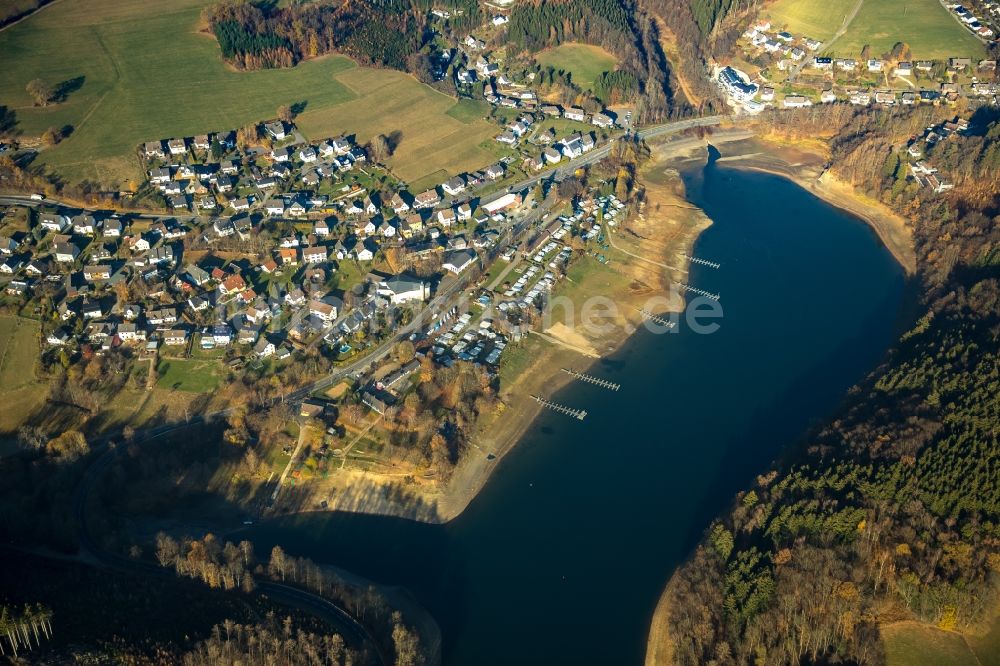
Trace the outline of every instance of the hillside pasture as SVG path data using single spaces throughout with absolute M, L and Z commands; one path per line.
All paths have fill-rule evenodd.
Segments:
M 109 186 L 123 186 L 142 177 L 135 147 L 144 141 L 230 129 L 274 116 L 279 105 L 302 104 L 305 109 L 301 122 L 306 135 L 316 139 L 347 133 L 364 143 L 376 134 L 401 132 L 401 143 L 393 162 L 407 179 L 442 168 L 484 166 L 489 156 L 470 149 L 482 141 L 489 125 L 482 120 L 470 122 L 445 114 L 457 102 L 400 72 L 359 67 L 347 57 L 332 55 L 304 62 L 291 69 L 238 72 L 223 62 L 215 39 L 203 31 L 200 13 L 206 4 L 201 0 L 176 0 L 152 5 L 142 0 L 64 0 L 0 33 L 0 60 L 8 66 L 0 69 L 0 100 L 15 110 L 21 133 L 32 137 L 50 127 L 70 129 L 69 137 L 41 153 L 40 162 L 69 181 L 93 180 Z M 36 77 L 64 91 L 62 102 L 35 108 L 24 87 Z
M 880 2 L 876 0 L 864 0 L 860 10 L 844 34 L 836 43 L 833 50 L 838 54 L 857 55 L 865 45 L 869 45 L 874 56 L 890 51 L 897 42 L 908 43 L 915 58 L 944 59 L 953 56 L 980 57 L 985 53 L 981 42 L 955 20 L 938 0 L 905 0 L 901 2 Z
M 870 45 L 872 56 L 878 56 L 891 50 L 898 41 L 909 45 L 915 58 L 942 59 L 952 56 L 981 56 L 984 52 L 983 45 L 951 16 L 938 0 L 904 0 L 897 2 L 887 2 L 880 0 L 777 0 L 763 11 L 762 15 L 772 23 L 772 29 L 786 29 L 798 37 L 809 37 L 823 41 L 831 39 L 858 5 L 857 13 L 848 25 L 843 35 L 832 44 L 830 53 L 846 57 L 857 57 L 865 45 Z
M 807 37 L 824 41 L 832 37 L 856 4 L 858 0 L 780 0 L 767 6 L 762 15 L 772 23 L 772 29 L 785 29 L 797 36 Z
M 565 43 L 558 46 L 541 51 L 536 56 L 536 61 L 544 67 L 550 66 L 557 70 L 570 71 L 572 80 L 576 85 L 585 90 L 591 88 L 596 80 L 602 73 L 614 70 L 617 60 L 612 54 L 597 46 L 578 43 Z

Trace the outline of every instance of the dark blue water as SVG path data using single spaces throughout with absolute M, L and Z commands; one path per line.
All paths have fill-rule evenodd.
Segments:
M 617 394 L 588 385 L 567 386 L 555 399 L 589 411 L 585 423 L 552 413 L 542 414 L 516 449 L 503 460 L 483 492 L 458 519 L 445 526 L 427 526 L 394 519 L 346 515 L 290 519 L 257 527 L 253 536 L 264 549 L 281 542 L 287 551 L 349 568 L 378 581 L 406 585 L 441 624 L 447 664 L 642 664 L 651 615 L 665 583 L 713 517 L 787 446 L 799 442 L 809 427 L 830 414 L 847 388 L 873 367 L 891 342 L 904 283 L 903 272 L 862 221 L 833 208 L 780 177 L 730 169 L 713 163 L 686 176 L 690 198 L 716 222 L 699 240 L 694 254 L 722 262 L 722 270 L 693 267 L 690 283 L 721 295 L 724 314 L 718 333 L 698 336 L 682 325 L 678 334 L 658 336 L 642 331 L 593 371 L 624 386 Z

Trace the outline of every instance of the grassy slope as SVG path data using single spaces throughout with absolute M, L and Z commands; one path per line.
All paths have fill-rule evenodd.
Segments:
M 617 61 L 615 57 L 600 47 L 590 45 L 574 43 L 566 43 L 556 47 L 545 50 L 537 54 L 536 59 L 542 66 L 551 66 L 558 70 L 565 70 L 572 73 L 572 80 L 583 89 L 588 89 L 602 73 L 613 70 Z
M 74 126 L 73 136 L 44 154 L 43 161 L 71 180 L 94 179 L 121 184 L 139 174 L 134 148 L 143 141 L 234 128 L 246 122 L 271 117 L 281 104 L 306 102 L 303 129 L 317 138 L 348 132 L 365 141 L 375 134 L 401 131 L 404 137 L 396 158 L 401 169 L 412 176 L 439 159 L 433 170 L 481 159 L 484 165 L 489 159 L 475 147 L 491 130 L 486 122 L 464 123 L 444 114 L 456 102 L 398 72 L 360 68 L 345 57 L 333 56 L 302 63 L 291 70 L 236 72 L 222 62 L 214 38 L 198 32 L 201 0 L 177 0 L 152 6 L 140 0 L 65 0 L 0 34 L 0 61 L 17 65 L 0 68 L 0 99 L 15 108 L 23 132 L 36 135 L 48 127 Z M 62 103 L 45 108 L 33 108 L 24 86 L 37 76 L 54 85 L 83 77 L 82 85 Z M 421 145 L 412 136 L 418 128 L 432 128 L 430 145 L 454 144 L 427 155 L 420 155 Z
M 909 0 L 890 2 L 879 0 L 864 0 L 860 10 L 846 32 L 835 44 L 835 52 L 846 56 L 857 55 L 866 44 L 871 46 L 874 55 L 889 51 L 897 41 L 904 41 L 910 45 L 915 57 L 937 59 L 953 56 L 979 56 L 984 52 L 981 43 L 953 19 L 937 0 Z M 763 13 L 776 26 L 787 27 L 792 33 L 823 40 L 831 37 L 854 6 L 857 0 L 778 0 Z
M 979 666 L 979 663 L 960 634 L 943 630 L 913 622 L 903 622 L 885 627 L 882 632 L 886 651 L 886 666 L 930 666 L 940 664 L 947 664 L 951 666 Z
M 47 386 L 34 380 L 34 363 L 37 356 L 37 341 L 39 333 L 39 327 L 37 322 L 12 316 L 0 316 L 0 379 L 0 399 L 5 407 L 0 411 L 0 433 L 13 432 L 21 423 L 24 415 L 34 412 L 44 400 L 47 390 Z

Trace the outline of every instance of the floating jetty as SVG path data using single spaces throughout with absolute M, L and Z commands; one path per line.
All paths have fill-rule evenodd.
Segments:
M 722 266 L 719 263 L 696 257 L 688 255 L 684 253 L 680 253 L 680 256 L 688 260 L 693 263 L 706 266 L 711 268 L 718 269 Z
M 613 391 L 617 391 L 621 388 L 619 384 L 603 379 L 575 371 L 567 368 L 562 368 L 562 371 L 581 381 L 587 382 Z
M 552 410 L 575 418 L 582 421 L 585 417 L 587 413 L 585 410 L 579 410 L 555 403 L 536 395 L 532 395 L 530 396 L 540 404 Z
M 644 318 L 649 320 L 668 329 L 672 329 L 676 326 L 676 322 L 670 321 L 654 314 L 644 309 L 637 310 L 644 316 Z
M 688 292 L 694 293 L 716 301 L 720 301 L 720 295 L 705 291 L 691 286 L 687 284 L 678 282 L 676 285 Z

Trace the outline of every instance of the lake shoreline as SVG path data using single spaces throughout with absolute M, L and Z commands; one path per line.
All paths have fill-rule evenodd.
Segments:
M 880 202 L 868 198 L 847 183 L 839 179 L 825 168 L 823 156 L 805 151 L 798 151 L 800 156 L 804 154 L 813 158 L 815 162 L 792 161 L 783 147 L 762 139 L 756 139 L 766 149 L 762 152 L 724 157 L 719 161 L 729 167 L 757 171 L 786 178 L 825 202 L 858 218 L 866 223 L 909 275 L 914 275 L 916 264 L 911 227 L 905 219 Z
M 364 487 L 362 491 L 332 498 L 327 508 L 289 513 L 274 517 L 342 512 L 384 516 L 431 524 L 445 524 L 459 517 L 487 484 L 506 455 L 516 448 L 544 409 L 527 395 L 543 390 L 547 396 L 556 393 L 573 380 L 559 369 L 571 365 L 584 373 L 607 356 L 620 350 L 644 318 L 638 315 L 611 334 L 594 341 L 593 354 L 581 353 L 581 346 L 551 326 L 539 345 L 545 345 L 514 383 L 500 392 L 507 407 L 501 416 L 480 427 L 474 447 L 484 454 L 468 454 L 456 467 L 443 490 L 429 492 L 404 488 L 394 482 L 363 475 L 352 481 Z M 676 138 L 654 147 L 655 158 L 643 167 L 640 179 L 648 190 L 656 188 L 650 173 L 655 170 L 676 172 L 676 166 L 706 158 L 707 147 L 753 141 L 763 148 L 761 152 L 735 152 L 718 160 L 729 167 L 764 172 L 787 179 L 827 203 L 863 220 L 910 275 L 914 264 L 912 241 L 907 229 L 881 211 L 848 186 L 838 182 L 822 169 L 822 156 L 805 152 L 807 160 L 795 162 L 793 155 L 779 145 L 760 141 L 747 130 L 729 129 L 705 136 Z M 688 255 L 711 221 L 682 194 L 684 206 L 675 201 L 664 204 L 695 211 L 705 217 L 677 242 L 657 248 L 656 259 L 635 262 L 646 267 L 649 281 L 664 267 L 654 288 L 667 294 L 672 282 L 684 281 L 690 266 L 688 260 L 668 271 L 662 262 L 680 254 Z M 685 298 L 675 298 L 657 315 L 684 311 Z M 616 292 L 614 301 L 628 302 L 627 295 Z M 617 232 L 613 237 L 621 241 L 624 234 Z M 419 502 L 409 501 L 417 494 Z

